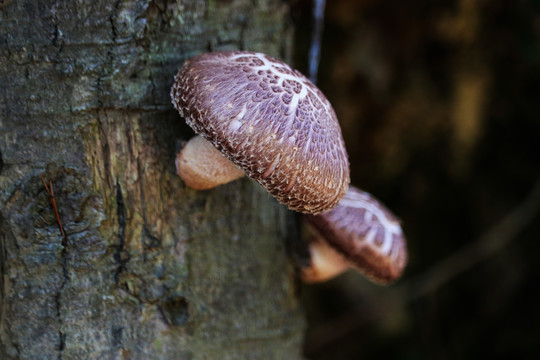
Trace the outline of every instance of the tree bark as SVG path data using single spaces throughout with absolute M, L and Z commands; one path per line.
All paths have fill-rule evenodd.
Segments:
M 278 0 L 242 1 L 65 1 L 7 1 L 0 3 L 0 203 L 0 359 L 299 359 L 304 323 L 295 293 L 294 272 L 284 244 L 295 234 L 294 216 L 247 178 L 209 191 L 196 192 L 186 187 L 175 174 L 174 159 L 180 142 L 193 135 L 170 104 L 169 91 L 175 74 L 184 60 L 202 51 L 244 49 L 262 51 L 289 61 L 291 30 L 286 20 L 287 5 Z M 40 174 L 53 189 L 58 216 Z

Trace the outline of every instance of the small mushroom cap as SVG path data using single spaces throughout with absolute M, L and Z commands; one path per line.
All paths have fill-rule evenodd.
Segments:
M 307 221 L 329 244 L 347 259 L 350 263 L 371 280 L 377 283 L 386 284 L 397 280 L 402 274 L 408 258 L 405 238 L 398 220 L 385 206 L 368 193 L 351 186 L 342 201 L 334 210 L 318 215 L 305 215 L 304 217 Z
M 281 202 L 293 210 L 313 214 L 329 210 L 336 206 L 347 191 L 349 182 L 349 165 L 342 135 L 334 110 L 320 90 L 304 76 L 284 63 L 265 54 L 249 52 L 215 52 L 198 55 L 184 64 L 176 76 L 171 92 L 172 102 L 189 126 L 209 141 L 230 160 L 244 170 L 246 174 L 259 183 Z

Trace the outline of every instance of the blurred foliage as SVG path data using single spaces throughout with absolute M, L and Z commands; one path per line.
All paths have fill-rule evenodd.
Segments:
M 377 196 L 402 219 L 409 245 L 410 261 L 405 277 L 392 287 L 382 288 L 369 284 L 358 275 L 350 273 L 326 284 L 305 286 L 301 288 L 310 324 L 305 345 L 305 356 L 313 360 L 334 359 L 418 359 L 537 358 L 540 354 L 540 296 L 539 292 L 540 268 L 536 260 L 540 249 L 540 218 L 537 214 L 501 249 L 490 256 L 472 253 L 469 261 L 477 265 L 453 275 L 444 284 L 414 298 L 395 288 L 419 279 L 446 258 L 475 242 L 529 196 L 529 192 L 540 176 L 540 2 L 531 0 L 392 1 L 386 0 L 327 0 L 318 85 L 331 101 L 340 120 L 350 157 L 353 184 Z M 311 26 L 311 0 L 298 0 L 293 3 L 292 17 L 297 29 L 295 66 L 306 73 Z M 320 341 L 327 333 L 331 340 Z

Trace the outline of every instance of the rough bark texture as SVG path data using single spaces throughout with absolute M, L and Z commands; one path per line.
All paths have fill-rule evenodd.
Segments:
M 0 210 L 0 359 L 298 359 L 304 321 L 294 293 L 294 273 L 284 246 L 294 227 L 291 214 L 252 182 L 244 179 L 211 191 L 197 192 L 185 187 L 174 173 L 174 158 L 179 142 L 192 134 L 173 109 L 168 94 L 175 73 L 185 59 L 203 51 L 230 49 L 260 50 L 287 61 L 290 36 L 286 5 L 279 1 L 70 1 L 0 1 Z M 67 236 L 63 237 L 40 174 L 52 182 L 56 203 Z

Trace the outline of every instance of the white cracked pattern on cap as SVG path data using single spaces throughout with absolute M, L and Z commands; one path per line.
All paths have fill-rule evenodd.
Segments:
M 402 275 L 408 258 L 405 238 L 399 220 L 380 202 L 368 193 L 351 186 L 343 199 L 335 209 L 319 215 L 308 215 L 304 217 L 325 240 L 354 266 L 372 280 L 379 283 L 388 283 L 394 281 Z
M 317 213 L 333 209 L 346 193 L 349 182 L 349 164 L 339 124 L 333 108 L 319 89 L 304 76 L 284 63 L 265 54 L 249 52 L 219 52 L 202 54 L 187 61 L 177 74 L 171 93 L 173 104 L 191 127 L 208 140 L 219 150 L 265 188 L 281 202 L 294 210 L 306 213 Z

